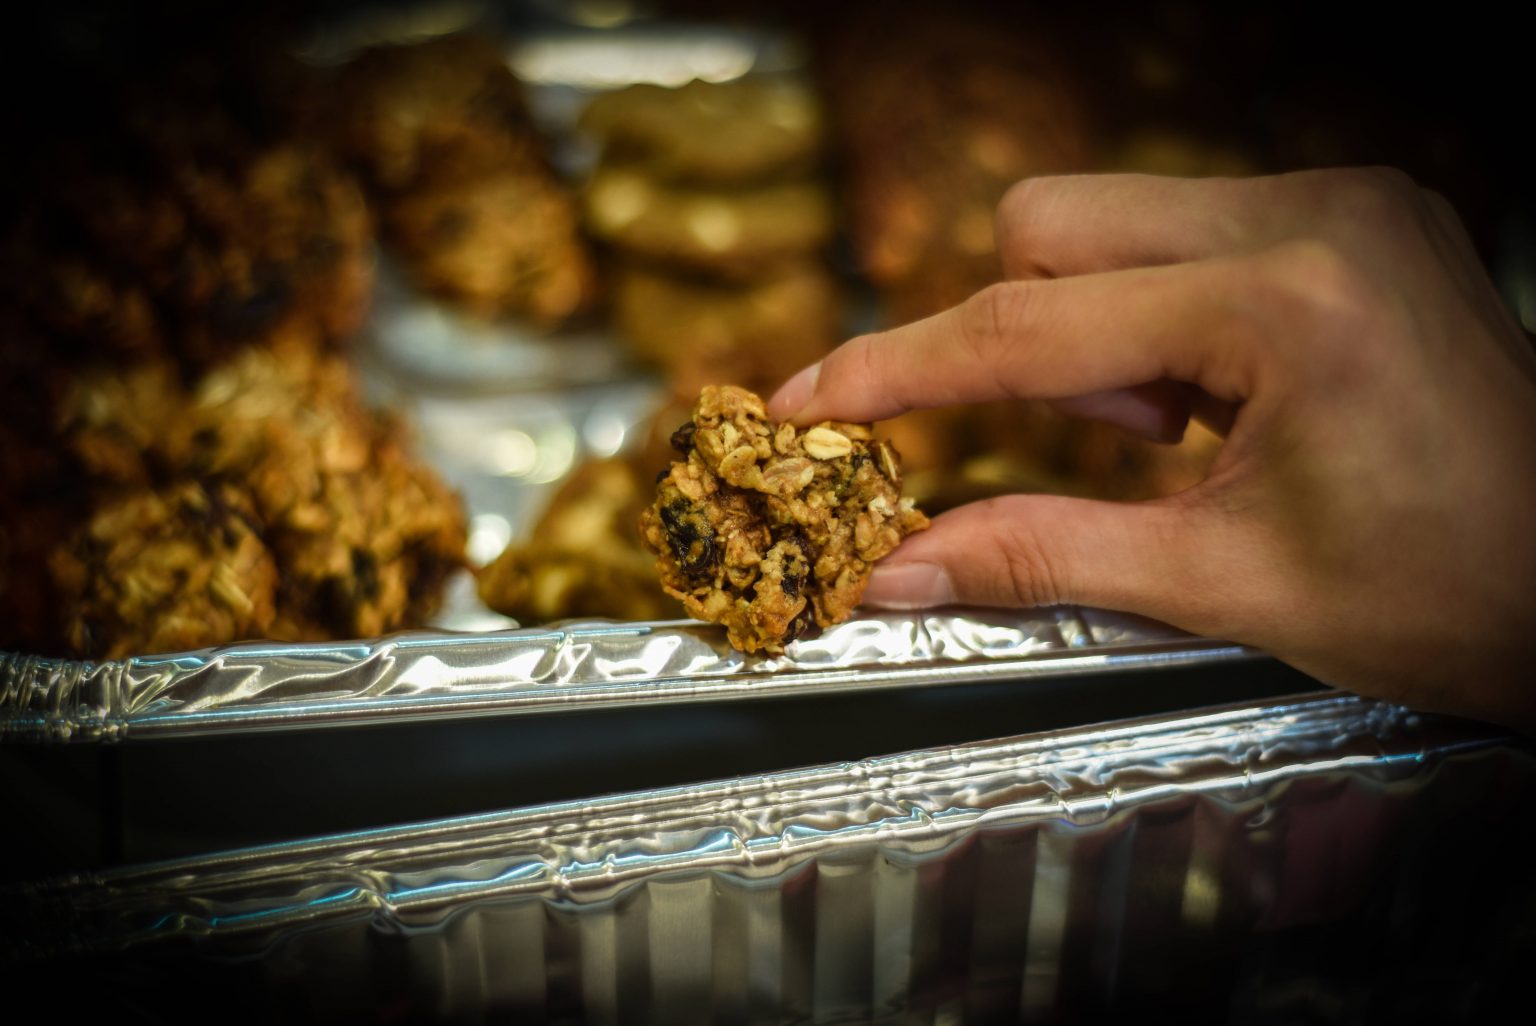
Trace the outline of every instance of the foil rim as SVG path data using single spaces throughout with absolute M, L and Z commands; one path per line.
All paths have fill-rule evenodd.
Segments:
M 489 633 L 409 632 L 366 641 L 316 644 L 245 643 L 191 652 L 91 662 L 0 652 L 0 739 L 44 743 L 85 742 L 356 725 L 489 715 L 525 715 L 643 704 L 720 701 L 838 691 L 930 686 L 1236 661 L 1258 656 L 1249 648 L 1193 636 L 1141 618 L 1072 607 L 1037 610 L 956 610 L 871 613 L 794 644 L 781 656 L 744 655 L 727 646 L 723 631 L 690 620 L 641 623 L 590 621 Z
M 717 781 L 332 835 L 0 888 L 22 920 L 6 933 L 25 955 L 123 948 L 180 937 L 259 946 L 291 931 L 352 921 L 386 932 L 434 929 L 471 904 L 530 899 L 569 909 L 599 906 L 650 880 L 702 873 L 772 888 L 803 864 L 875 847 L 893 858 L 922 860 L 980 831 L 1028 826 L 1096 827 L 1170 800 L 1207 799 L 1233 807 L 1262 806 L 1302 777 L 1370 779 L 1384 786 L 1433 772 L 1441 762 L 1511 744 L 1504 732 L 1335 691 L 1294 698 L 1210 708 Z M 60 932 L 19 929 L 29 923 L 52 923 Z

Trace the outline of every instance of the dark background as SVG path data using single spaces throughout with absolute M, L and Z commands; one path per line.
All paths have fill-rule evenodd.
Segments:
M 642 16 L 769 25 L 791 29 L 816 45 L 855 24 L 857 32 L 877 33 L 892 22 L 917 15 L 985 22 L 998 32 L 1038 34 L 1073 78 L 1093 128 L 1104 136 L 1135 126 L 1171 128 L 1230 147 L 1261 171 L 1371 164 L 1394 165 L 1447 196 L 1460 213 L 1507 299 L 1531 276 L 1533 196 L 1520 141 L 1529 132 L 1516 104 L 1529 93 L 1528 37 L 1489 5 L 1452 5 L 1429 14 L 1310 0 L 1232 5 L 1173 0 L 1058 4 L 999 3 L 982 0 L 946 4 L 642 0 L 628 4 Z M 184 73 L 188 58 L 214 69 L 236 69 L 285 50 L 323 26 L 384 12 L 423 8 L 422 3 L 301 0 L 213 5 L 186 0 L 69 0 L 27 4 L 11 14 L 0 45 L 0 85 L 10 103 L 12 133 L 0 176 L 7 204 L 25 204 L 41 168 L 26 159 L 51 136 L 101 132 L 114 99 L 136 81 Z M 487 25 L 512 33 L 580 23 L 580 0 L 516 0 L 485 5 Z M 214 73 L 187 80 L 182 89 L 257 122 L 265 115 L 259 97 Z M 1145 84 L 1149 64 L 1175 75 L 1154 89 Z

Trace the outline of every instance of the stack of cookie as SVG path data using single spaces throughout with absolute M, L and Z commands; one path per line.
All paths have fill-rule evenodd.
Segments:
M 285 62 L 226 68 L 211 56 L 141 77 L 131 89 L 98 95 L 56 134 L 40 136 L 6 168 L 30 202 L 0 222 L 0 447 L 0 649 L 99 659 L 193 648 L 255 638 L 290 640 L 365 636 L 423 623 L 441 597 L 445 577 L 462 565 L 466 526 L 458 501 L 433 471 L 409 455 L 399 424 L 367 407 L 344 351 L 368 312 L 373 276 L 373 224 L 355 180 L 302 130 L 303 85 L 289 79 Z
M 692 396 L 704 385 L 730 382 L 767 391 L 834 345 L 841 331 L 841 296 L 821 254 L 836 230 L 830 191 L 818 176 L 823 138 L 821 113 L 813 94 L 798 80 L 767 76 L 715 84 L 696 81 L 676 90 L 643 84 L 597 97 L 585 111 L 581 127 L 600 143 L 602 156 L 585 194 L 588 231 L 612 247 L 612 310 L 617 330 L 636 355 L 666 371 L 675 395 Z
M 56 593 L 62 640 L 23 639 L 45 650 L 59 646 L 75 655 L 106 658 L 185 649 L 249 638 L 304 640 L 371 636 L 422 623 L 437 605 L 446 576 L 462 564 L 466 524 L 457 500 L 432 470 L 409 457 L 397 422 L 365 407 L 350 366 L 343 359 L 304 348 L 249 348 L 184 389 L 168 364 L 144 364 L 129 374 L 102 371 L 76 376 L 60 404 L 54 429 L 72 482 L 87 492 L 79 524 L 48 551 L 47 581 Z

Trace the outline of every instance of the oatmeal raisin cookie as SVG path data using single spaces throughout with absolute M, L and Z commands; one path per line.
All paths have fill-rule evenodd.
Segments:
M 862 270 L 882 294 L 889 323 L 905 323 L 950 307 L 1003 276 L 992 238 L 997 205 L 1012 184 L 1027 177 L 1087 170 L 1092 139 L 1077 86 L 1044 25 L 1024 31 L 1025 18 L 994 19 L 979 12 L 960 12 L 940 5 L 847 18 L 821 55 L 831 112 L 844 147 L 850 240 Z
M 282 572 L 279 619 L 271 636 L 286 639 L 371 636 L 420 623 L 436 606 L 445 577 L 461 565 L 466 531 L 460 502 L 432 471 L 407 456 L 398 424 L 365 408 L 348 365 L 339 358 L 299 352 L 280 357 L 264 350 L 253 350 L 202 380 L 171 444 L 176 463 L 198 475 L 236 481 L 251 494 Z
M 536 161 L 537 141 L 521 86 L 492 39 L 467 33 L 414 44 L 380 46 L 363 52 L 346 66 L 337 85 L 333 135 L 346 157 L 358 166 L 374 189 L 387 193 L 410 191 L 429 181 L 475 176 L 485 168 Z
M 120 149 L 139 158 L 64 168 L 37 187 L 37 208 L 0 240 L 0 302 L 20 309 L 47 333 L 64 361 L 79 354 L 131 363 L 173 355 L 190 367 L 212 366 L 246 344 L 267 344 L 275 337 L 303 331 L 312 340 L 339 345 L 351 337 L 366 315 L 373 277 L 372 224 L 357 185 L 316 147 L 298 143 L 242 144 L 212 160 L 189 139 L 181 149 L 145 158 L 143 138 L 122 138 Z M 171 109 L 167 121 L 186 115 Z
M 74 460 L 82 478 L 96 491 L 117 487 L 142 487 L 155 483 L 166 441 L 185 403 L 185 394 L 173 363 L 158 359 L 127 368 L 94 368 L 72 377 L 54 413 L 54 431 Z
M 262 349 L 251 349 L 201 379 L 168 436 L 169 463 L 195 476 L 238 480 L 253 496 L 263 519 L 270 527 L 283 523 L 291 506 L 319 489 L 319 479 L 326 474 L 357 474 L 367 470 L 373 417 L 358 397 L 351 367 L 342 359 L 299 350 L 281 356 Z
M 899 458 L 891 446 L 874 438 L 869 425 L 828 421 L 805 429 L 769 422 L 762 399 L 740 387 L 705 387 L 688 422 L 673 437 L 683 455 L 658 482 L 656 501 L 641 516 L 642 538 L 655 554 L 664 589 L 681 600 L 689 615 L 725 625 L 732 645 L 746 652 L 777 652 L 815 625 L 826 627 L 846 620 L 860 599 L 875 561 L 893 551 L 905 536 L 928 526 L 927 518 L 900 494 Z
M 457 303 L 477 316 L 520 315 L 539 328 L 554 328 L 585 308 L 595 289 L 593 270 L 579 237 L 576 212 L 570 197 L 539 168 L 511 166 L 444 186 L 424 187 L 392 197 L 384 205 L 384 225 L 416 284 L 426 291 Z
M 278 573 L 270 552 L 262 543 L 254 509 L 242 491 L 228 485 L 187 482 L 165 490 L 138 490 L 100 508 L 71 543 L 54 553 L 51 571 L 69 616 L 65 636 L 77 655 L 114 659 L 132 655 L 192 649 L 265 635 L 274 618 Z
M 376 429 L 367 466 L 360 472 L 323 472 L 314 480 L 314 490 L 297 496 L 268 534 L 283 574 L 279 596 L 283 613 L 274 637 L 299 639 L 373 636 L 421 624 L 437 609 L 447 577 L 462 566 L 466 527 L 458 499 L 431 469 L 408 458 L 394 424 L 384 420 Z
M 653 556 L 643 548 L 635 522 L 648 496 L 651 479 L 630 459 L 610 458 L 586 462 L 560 487 L 526 543 L 510 545 L 477 575 L 479 595 L 487 605 L 526 624 L 578 617 L 608 617 L 624 620 L 656 620 L 680 617 L 682 609 L 657 586 Z

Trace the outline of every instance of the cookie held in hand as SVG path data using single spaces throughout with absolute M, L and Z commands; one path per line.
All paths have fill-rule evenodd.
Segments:
M 869 425 L 828 421 L 805 429 L 770 422 L 760 397 L 733 386 L 708 386 L 702 391 L 691 420 L 673 435 L 673 445 L 685 456 L 658 480 L 656 500 L 641 514 L 640 527 L 645 546 L 657 554 L 657 565 L 665 591 L 682 600 L 688 615 L 725 625 L 731 645 L 745 652 L 776 652 L 814 626 L 826 627 L 846 620 L 860 600 L 875 561 L 893 551 L 905 536 L 928 526 L 928 519 L 900 494 L 899 458 L 891 445 L 874 439 Z

